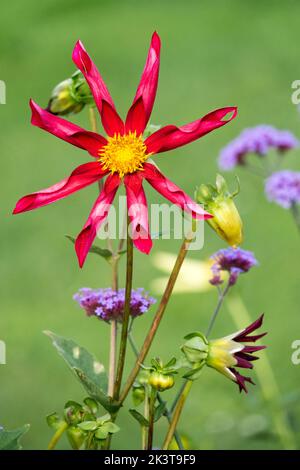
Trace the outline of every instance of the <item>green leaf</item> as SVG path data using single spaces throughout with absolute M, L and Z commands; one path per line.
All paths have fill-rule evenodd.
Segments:
M 81 430 L 86 431 L 94 431 L 96 430 L 98 426 L 96 421 L 85 421 L 81 423 L 80 423 L 77 425 Z
M 102 257 L 108 261 L 111 261 L 113 254 L 110 250 L 106 249 L 103 249 L 95 245 L 91 245 L 89 252 L 92 253 L 96 254 Z M 74 245 L 76 240 L 74 237 L 67 235 L 66 234 L 66 238 L 70 240 Z M 121 253 L 118 254 L 122 254 L 122 251 Z
M 162 401 L 155 409 L 154 414 L 154 422 L 157 422 L 165 412 L 166 408 L 166 402 Z
M 173 358 L 163 367 L 165 368 L 169 368 L 173 367 L 176 363 L 176 361 L 177 361 L 175 357 L 171 357 Z
M 145 427 L 148 427 L 149 425 L 149 423 L 147 419 L 140 413 L 136 410 L 134 409 L 130 409 L 129 411 L 134 418 L 135 419 L 139 422 L 139 424 Z
M 115 423 L 111 422 L 107 422 L 101 427 L 102 431 L 103 429 L 108 431 L 111 434 L 118 432 L 121 429 Z
M 108 431 L 102 428 L 99 428 L 95 433 L 95 437 L 98 439 L 102 440 L 107 438 L 108 434 Z
M 98 410 L 98 405 L 96 401 L 89 397 L 88 397 L 83 400 L 83 401 L 86 406 L 91 413 L 95 415 L 97 414 Z
M 2 430 L 0 432 L 0 450 L 20 450 L 23 448 L 22 447 L 19 441 L 22 436 L 26 433 L 27 433 L 30 427 L 31 426 L 27 424 L 15 430 L 10 431 Z
M 110 398 L 106 395 L 107 385 L 107 376 L 103 364 L 96 360 L 94 356 L 89 353 L 86 349 L 80 346 L 72 340 L 61 337 L 49 331 L 44 332 L 52 341 L 53 345 L 80 381 L 89 395 L 103 406 L 109 411 L 114 411 L 119 408 L 112 403 Z
M 190 370 L 186 373 L 183 376 L 183 378 L 190 380 L 195 380 L 199 378 L 202 372 L 203 366 L 202 364 L 201 366 Z

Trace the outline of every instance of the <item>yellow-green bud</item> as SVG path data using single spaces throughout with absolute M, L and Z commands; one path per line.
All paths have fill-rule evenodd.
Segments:
M 239 188 L 235 193 L 231 194 L 228 190 L 225 180 L 221 175 L 217 175 L 216 185 L 201 185 L 196 192 L 196 198 L 197 202 L 202 203 L 204 207 L 214 218 L 207 219 L 207 223 L 214 229 L 217 234 L 231 246 L 237 246 L 241 244 L 243 240 L 243 224 L 236 206 L 233 199 L 239 192 Z
M 156 390 L 161 392 L 166 390 L 172 388 L 174 384 L 174 379 L 172 375 L 167 375 L 160 372 L 155 371 L 150 374 L 148 382 L 150 386 L 154 388 Z
M 93 98 L 89 88 L 81 72 L 77 71 L 72 76 L 72 77 L 65 80 L 56 85 L 51 94 L 47 109 L 50 113 L 57 115 L 66 115 L 72 113 L 76 114 L 80 112 L 86 104 L 93 104 Z

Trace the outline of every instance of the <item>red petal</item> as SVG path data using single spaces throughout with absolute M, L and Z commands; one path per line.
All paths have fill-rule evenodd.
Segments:
M 242 331 L 234 338 L 235 341 L 242 342 L 254 342 L 267 334 L 263 333 L 258 335 L 252 335 L 252 336 L 249 334 L 261 327 L 263 322 L 264 315 L 261 315 L 259 318 Z
M 236 369 L 232 368 L 229 369 L 234 373 L 236 380 L 237 385 L 239 386 L 239 390 L 240 392 L 245 391 L 245 393 L 249 393 L 248 392 L 246 385 L 246 382 L 253 384 L 251 385 L 255 385 L 255 384 L 250 377 L 247 377 L 240 374 Z
M 144 165 L 144 169 L 143 173 L 146 180 L 161 194 L 167 199 L 171 202 L 177 205 L 182 209 L 189 213 L 191 213 L 194 218 L 201 220 L 211 218 L 211 214 L 210 214 L 203 210 L 201 206 L 196 203 L 182 190 L 169 180 L 154 166 L 152 164 L 146 163 Z
M 145 142 L 149 153 L 158 153 L 166 151 L 185 145 L 226 124 L 236 117 L 237 112 L 237 108 L 233 107 L 226 107 L 214 111 L 206 115 L 201 119 L 180 127 L 170 125 L 162 128 L 148 137 Z M 225 116 L 231 112 L 233 115 L 224 121 Z
M 97 157 L 99 156 L 99 151 L 103 146 L 107 144 L 107 140 L 99 134 L 87 131 L 80 127 L 66 120 L 52 114 L 38 106 L 33 100 L 30 100 L 30 106 L 32 110 L 32 115 L 31 122 L 32 124 L 45 130 L 59 138 L 89 152 L 92 156 Z
M 90 88 L 94 98 L 95 102 L 100 113 L 101 113 L 102 109 L 102 100 L 104 100 L 110 104 L 113 108 L 115 107 L 113 101 L 105 84 L 97 68 L 86 51 L 81 41 L 77 41 L 72 56 L 73 61 L 77 67 L 83 74 Z
M 114 134 L 119 134 L 123 135 L 124 133 L 124 124 L 122 120 L 118 114 L 115 110 L 109 103 L 104 100 L 103 99 L 102 106 L 102 114 L 101 114 L 103 126 L 106 132 L 109 136 L 114 136 Z
M 160 61 L 160 50 L 161 44 L 160 39 L 157 33 L 155 32 L 152 37 L 150 46 L 146 62 L 136 94 L 133 103 L 135 103 L 141 96 L 144 104 L 145 112 L 145 127 L 147 123 L 151 114 L 156 94 L 158 81 Z
M 131 223 L 130 227 L 134 245 L 135 245 L 137 249 L 144 253 L 149 254 L 152 247 L 152 241 L 149 233 L 148 210 L 146 198 L 142 185 L 143 176 L 140 172 L 125 176 L 124 182 L 126 188 L 128 213 Z
M 85 261 L 87 255 L 96 235 L 98 230 L 107 217 L 109 210 L 121 181 L 117 174 L 108 175 L 101 193 L 97 199 L 85 224 L 83 229 L 78 236 L 75 243 L 75 247 L 80 267 L 82 267 Z
M 102 170 L 100 163 L 96 162 L 89 162 L 78 167 L 73 171 L 69 177 L 50 187 L 41 191 L 25 196 L 18 201 L 13 212 L 15 214 L 35 209 L 51 203 L 63 198 L 93 183 L 108 173 Z
M 146 124 L 146 118 L 144 104 L 141 96 L 131 107 L 128 112 L 125 125 L 126 133 L 135 131 L 138 136 L 142 134 L 145 128 Z

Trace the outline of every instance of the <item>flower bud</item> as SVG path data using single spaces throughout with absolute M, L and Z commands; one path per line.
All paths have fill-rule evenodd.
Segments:
M 214 229 L 217 234 L 231 246 L 237 246 L 241 244 L 243 240 L 243 224 L 233 199 L 239 193 L 239 187 L 235 193 L 231 194 L 228 190 L 225 180 L 221 175 L 217 175 L 215 186 L 211 185 L 202 185 L 197 189 L 195 197 L 198 202 L 204 205 L 204 209 L 212 214 L 214 218 L 207 219 L 207 223 Z
M 86 104 L 93 104 L 93 98 L 89 88 L 83 76 L 80 71 L 77 71 L 69 78 L 61 82 L 53 89 L 48 105 L 47 110 L 53 114 L 58 115 L 66 115 L 72 113 L 76 114 L 80 112 Z
M 168 374 L 164 374 L 160 372 L 155 371 L 150 374 L 148 382 L 151 387 L 160 392 L 164 391 L 173 387 L 174 383 L 174 379 L 172 375 Z
M 69 426 L 66 433 L 71 446 L 73 450 L 79 450 L 83 444 L 86 438 L 86 434 L 79 428 L 75 426 Z

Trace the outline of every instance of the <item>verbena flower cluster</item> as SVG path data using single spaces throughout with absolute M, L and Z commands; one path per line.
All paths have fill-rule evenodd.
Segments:
M 265 186 L 265 192 L 267 197 L 269 201 L 273 201 L 282 207 L 286 209 L 290 209 L 293 204 L 300 204 L 300 172 L 296 172 L 288 170 L 284 170 L 272 174 L 266 181 Z
M 247 128 L 236 138 L 229 143 L 221 152 L 219 156 L 219 165 L 222 170 L 230 170 L 236 166 L 245 164 L 245 158 L 247 154 L 252 153 L 262 156 L 266 155 L 272 148 L 282 152 L 299 146 L 299 141 L 292 133 L 286 130 L 280 130 L 268 125 L 262 125 L 251 128 Z
M 228 248 L 226 249 L 222 249 L 216 252 L 211 258 L 215 261 L 211 268 L 213 274 L 213 278 L 209 281 L 213 285 L 219 285 L 223 283 L 221 276 L 221 272 L 225 271 L 229 273 L 229 285 L 233 286 L 236 282 L 240 274 L 247 272 L 254 266 L 258 264 L 257 260 L 252 252 L 244 250 L 240 248 L 235 249 L 233 248 Z
M 116 291 L 111 288 L 98 289 L 82 288 L 73 297 L 85 311 L 88 316 L 95 316 L 104 321 L 116 320 L 120 322 L 123 320 L 125 300 L 125 289 L 120 289 Z M 147 292 L 142 287 L 131 291 L 130 316 L 134 318 L 147 312 L 152 304 L 156 302 L 155 298 L 149 296 Z

